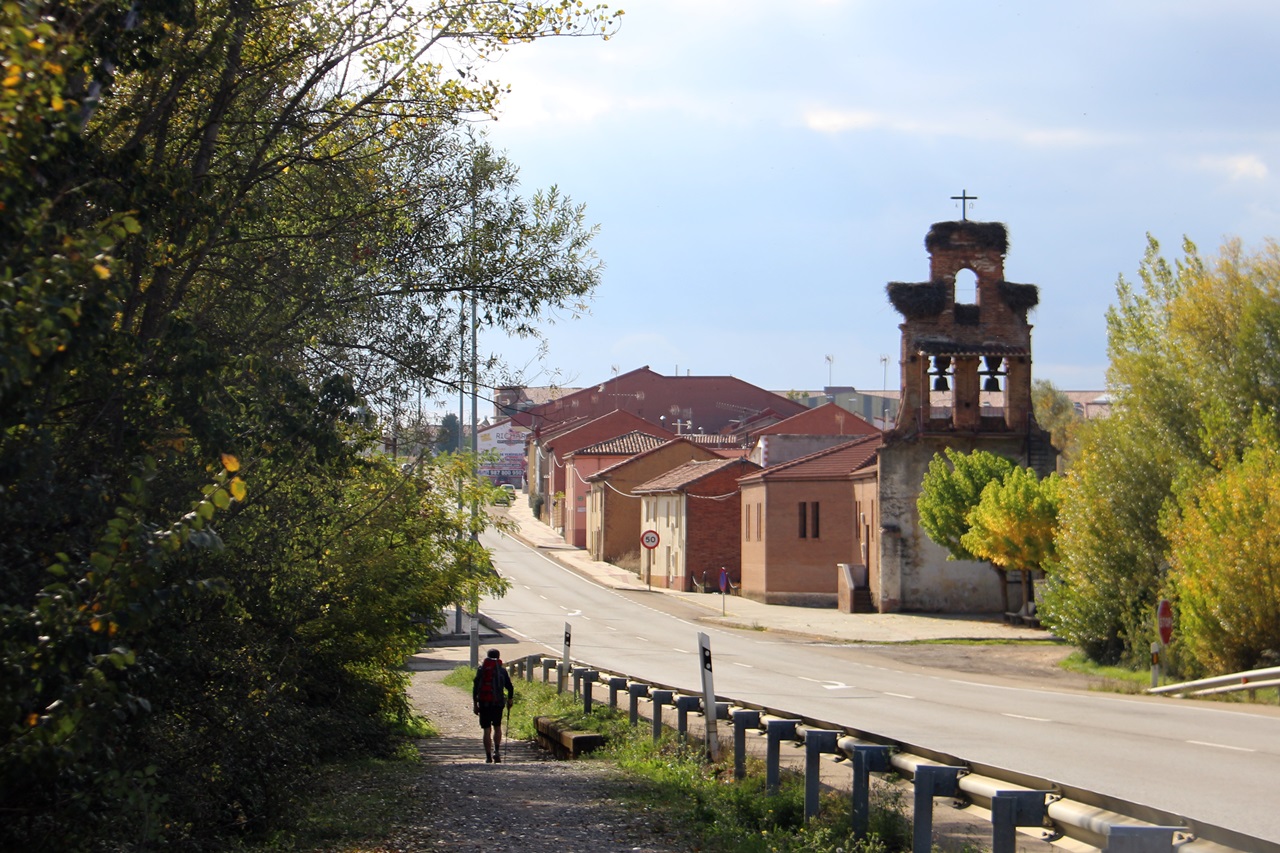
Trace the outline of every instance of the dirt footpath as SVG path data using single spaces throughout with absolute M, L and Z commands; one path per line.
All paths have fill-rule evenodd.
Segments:
M 417 782 L 415 794 L 421 806 L 417 813 L 404 815 L 384 850 L 400 853 L 435 850 L 463 853 L 560 853 L 583 850 L 637 853 L 673 853 L 694 849 L 678 830 L 627 808 L 615 798 L 630 784 L 625 775 L 604 761 L 556 761 L 529 742 L 503 741 L 502 764 L 486 764 L 480 729 L 466 691 L 440 683 L 458 664 L 468 664 L 467 648 L 434 648 L 411 659 L 410 701 L 440 729 L 442 736 L 424 741 L 422 748 L 427 765 Z

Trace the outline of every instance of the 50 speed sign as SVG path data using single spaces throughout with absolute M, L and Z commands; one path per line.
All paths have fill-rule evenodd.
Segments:
M 650 550 L 654 549 L 659 545 L 660 539 L 659 534 L 653 530 L 646 530 L 641 534 L 640 541 L 643 547 Z

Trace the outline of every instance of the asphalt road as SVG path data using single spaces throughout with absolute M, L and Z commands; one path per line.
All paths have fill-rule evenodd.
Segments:
M 897 666 L 855 646 L 818 643 L 760 632 L 709 628 L 695 622 L 701 610 L 670 597 L 609 589 L 583 578 L 510 537 L 488 534 L 484 540 L 513 589 L 502 599 L 486 600 L 481 609 L 515 635 L 559 655 L 565 623 L 572 625 L 572 657 L 602 668 L 700 693 L 697 633 L 711 636 L 716 694 L 785 710 L 948 753 L 975 762 L 1006 768 L 1160 809 L 1280 844 L 1274 784 L 1280 777 L 1280 718 L 1268 711 L 1150 697 L 1063 691 L 979 676 Z

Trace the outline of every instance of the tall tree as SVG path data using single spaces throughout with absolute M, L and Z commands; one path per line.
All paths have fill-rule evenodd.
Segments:
M 971 530 L 970 514 L 979 503 L 988 484 L 1001 482 L 1015 466 L 1011 460 L 982 450 L 964 453 L 949 447 L 943 453 L 934 456 L 923 479 L 917 504 L 921 525 L 932 540 L 948 550 L 948 560 L 976 560 L 983 559 L 965 547 L 964 537 Z M 1004 610 L 1009 611 L 1007 576 L 1001 569 L 995 569 L 1000 576 Z
M 279 818 L 304 766 L 329 750 L 368 749 L 398 716 L 395 653 L 421 639 L 434 606 L 491 580 L 482 555 L 468 550 L 470 517 L 450 514 L 456 478 L 388 469 L 365 459 L 377 406 L 413 386 L 458 382 L 459 293 L 481 297 L 478 322 L 521 333 L 546 309 L 577 310 L 595 285 L 597 270 L 581 208 L 551 191 L 521 199 L 511 165 L 460 130 L 467 117 L 493 109 L 501 88 L 480 75 L 482 65 L 514 44 L 551 36 L 609 33 L 616 19 L 600 7 L 479 0 L 348 4 L 110 0 L 104 3 L 7 3 L 0 10 L 0 463 L 0 693 L 8 726 L 0 740 L 0 846 L 35 850 L 152 843 L 218 847 L 218 831 L 263 829 Z M 389 582 L 403 592 L 393 614 L 377 603 Z
M 1022 613 L 1030 616 L 1032 573 L 1050 569 L 1057 563 L 1056 537 L 1062 480 L 1056 473 L 1042 479 L 1030 468 L 1015 467 L 1000 480 L 993 480 L 984 487 L 979 502 L 968 514 L 969 529 L 961 538 L 962 544 L 968 551 L 1006 571 L 1019 571 L 1022 576 Z
M 1112 416 L 1088 425 L 1064 503 L 1061 542 L 1062 567 L 1052 582 L 1047 609 L 1053 627 L 1097 658 L 1142 663 L 1151 637 L 1151 612 L 1159 595 L 1179 596 L 1181 576 L 1169 576 L 1174 509 L 1223 472 L 1232 468 L 1276 426 L 1271 414 L 1280 409 L 1280 365 L 1275 344 L 1280 340 L 1280 250 L 1272 241 L 1250 256 L 1236 241 L 1225 244 L 1218 258 L 1206 263 L 1189 241 L 1183 244 L 1184 257 L 1171 264 L 1160 255 L 1159 245 L 1151 239 L 1140 270 L 1141 290 L 1121 279 L 1117 286 L 1117 304 L 1107 312 L 1111 365 L 1107 376 L 1115 399 Z

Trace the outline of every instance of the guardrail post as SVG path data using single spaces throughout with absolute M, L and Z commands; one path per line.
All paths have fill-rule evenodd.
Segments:
M 732 712 L 732 716 L 734 727 L 734 771 L 735 779 L 743 779 L 746 775 L 746 760 L 745 756 L 746 732 L 748 728 L 759 728 L 760 712 L 756 710 L 737 709 Z
M 572 667 L 572 674 L 573 695 L 575 698 L 580 695 L 581 683 L 585 672 L 587 671 L 585 667 Z
M 766 789 L 768 794 L 778 794 L 780 779 L 780 742 L 782 738 L 794 739 L 798 720 L 778 720 L 767 720 L 766 730 L 767 734 L 766 769 Z
M 890 759 L 890 747 L 879 745 L 855 745 L 852 750 L 852 823 L 855 839 L 860 840 L 866 837 L 869 831 L 870 801 L 870 772 L 886 772 L 891 768 Z
M 675 702 L 677 713 L 677 728 L 678 738 L 681 743 L 686 743 L 688 739 L 688 714 L 690 710 L 697 711 L 700 707 L 700 697 L 687 695 L 676 696 Z
M 542 654 L 529 654 L 525 659 L 524 675 L 527 682 L 533 682 L 533 672 L 535 667 L 542 658 Z
M 652 728 L 653 739 L 656 743 L 661 737 L 663 724 L 662 713 L 663 706 L 672 703 L 674 696 L 674 691 L 665 689 L 650 690 L 650 697 L 653 711 Z
M 613 676 L 608 679 L 609 693 L 609 705 L 611 710 L 616 710 L 617 706 L 617 696 L 619 691 L 627 688 L 628 681 L 627 677 Z
M 593 699 L 592 695 L 593 689 L 593 684 L 598 677 L 599 673 L 593 670 L 587 669 L 582 672 L 582 690 L 584 713 L 588 715 L 591 713 Z
M 1020 826 L 1042 826 L 1045 820 L 1046 810 L 1045 797 L 1051 792 L 1031 790 L 1018 790 L 1016 791 L 998 791 L 991 797 L 991 817 L 993 830 L 992 853 L 1016 853 L 1016 828 Z
M 648 685 L 639 683 L 630 683 L 628 689 L 630 700 L 630 725 L 634 728 L 638 723 L 638 699 L 649 696 L 649 689 Z
M 549 672 L 552 667 L 557 665 L 554 659 L 544 658 L 541 660 L 542 672 L 542 682 L 545 684 L 549 683 Z
M 912 853 L 932 853 L 932 820 L 933 798 L 939 796 L 952 796 L 957 793 L 959 773 L 965 768 L 959 767 L 921 764 L 916 766 L 914 775 L 913 830 Z
M 819 804 L 821 757 L 822 753 L 832 753 L 836 751 L 836 744 L 841 732 L 836 730 L 807 729 L 804 733 L 805 751 L 805 777 L 804 816 L 806 821 L 818 814 Z
M 1104 849 L 1104 853 L 1170 853 L 1173 849 L 1173 837 L 1175 832 L 1185 832 L 1185 827 L 1122 825 L 1112 825 L 1107 836 L 1107 845 Z

